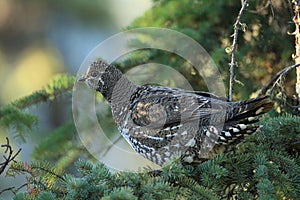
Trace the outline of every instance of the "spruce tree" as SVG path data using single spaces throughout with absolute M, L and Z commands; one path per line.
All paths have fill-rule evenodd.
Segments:
M 74 123 L 72 119 L 56 129 L 40 144 L 36 147 L 31 164 L 18 161 L 19 151 L 12 148 L 8 138 L 6 144 L 2 145 L 0 149 L 4 156 L 4 161 L 0 163 L 1 176 L 5 170 L 6 175 L 27 174 L 28 180 L 19 188 L 5 188 L 0 193 L 11 191 L 16 193 L 14 200 L 41 199 L 225 199 L 298 199 L 300 195 L 300 133 L 299 100 L 295 105 L 291 105 L 288 97 L 296 92 L 292 89 L 295 82 L 295 75 L 290 72 L 284 76 L 279 77 L 269 92 L 271 96 L 277 103 L 277 107 L 260 122 L 262 126 L 256 133 L 249 136 L 232 151 L 219 155 L 212 160 L 207 161 L 195 166 L 183 165 L 177 157 L 162 167 L 162 171 L 152 171 L 148 169 L 142 169 L 140 173 L 128 172 L 112 172 L 102 163 L 95 161 L 85 150 L 77 137 Z M 274 74 L 292 63 L 290 57 L 294 51 L 294 38 L 286 34 L 293 29 L 288 22 L 291 14 L 285 1 L 249 1 L 247 7 L 241 20 L 240 35 L 237 39 L 238 48 L 236 56 L 235 82 L 233 96 L 234 100 L 245 99 L 261 89 Z M 183 33 L 191 37 L 201 44 L 210 54 L 224 77 L 224 83 L 229 84 L 229 69 L 228 65 L 230 61 L 233 27 L 241 7 L 240 1 L 181 0 L 177 1 L 153 0 L 154 6 L 141 17 L 135 20 L 128 28 L 155 26 L 169 28 Z M 60 101 L 63 95 L 71 100 L 72 89 L 75 82 L 75 77 L 68 75 L 61 75 L 53 78 L 51 82 L 43 89 L 0 108 L 0 126 L 14 132 L 17 137 L 25 141 L 39 122 L 37 116 L 29 113 L 26 109 L 44 102 Z M 178 56 L 158 50 L 145 50 L 131 54 L 128 58 L 116 63 L 121 70 L 125 71 L 140 63 L 155 62 L 169 65 L 184 74 L 196 90 L 206 90 L 205 85 L 200 76 L 191 72 L 193 68 L 189 65 L 184 65 L 184 60 Z M 26 193 L 18 192 L 22 186 L 26 188 Z M 107 120 L 107 124 L 112 125 L 114 120 Z M 73 160 L 77 160 L 73 167 Z M 105 114 L 108 118 L 111 114 Z M 76 172 L 72 170 L 75 166 Z

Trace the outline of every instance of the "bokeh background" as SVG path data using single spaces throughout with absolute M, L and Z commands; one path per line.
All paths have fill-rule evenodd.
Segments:
M 44 0 L 0 0 L 0 102 L 0 106 L 7 105 L 12 101 L 30 94 L 34 91 L 38 90 L 45 86 L 54 75 L 62 73 L 75 75 L 84 59 L 92 49 L 102 41 L 112 35 L 121 31 L 127 26 L 137 17 L 143 15 L 144 12 L 151 7 L 151 0 L 94 0 L 90 1 L 76 0 L 72 1 Z M 26 143 L 14 137 L 14 132 L 7 133 L 7 130 L 0 130 L 0 143 L 4 145 L 6 135 L 10 138 L 13 145 L 16 149 L 22 148 L 22 152 L 17 158 L 24 161 L 30 162 L 32 151 L 36 146 L 54 127 L 58 127 L 71 117 L 70 108 L 65 105 L 71 103 L 69 98 L 59 100 L 52 103 L 43 103 L 30 108 L 30 112 L 39 115 L 38 131 L 32 133 L 26 139 Z M 0 191 L 6 187 L 17 186 L 24 181 L 24 177 L 16 178 L 5 178 L 1 174 L 0 181 Z M 6 199 L 8 196 L 2 196 Z
M 228 85 L 230 54 L 225 51 L 232 43 L 233 24 L 241 6 L 241 1 L 232 0 L 222 1 L 200 0 L 180 0 L 176 1 L 160 0 L 93 0 L 89 1 L 77 0 L 69 1 L 47 0 L 0 0 L 0 105 L 4 106 L 45 86 L 55 75 L 63 73 L 71 76 L 75 76 L 83 60 L 94 47 L 107 38 L 121 31 L 138 27 L 161 27 L 178 31 L 194 39 L 206 49 L 213 59 L 222 75 L 227 90 Z M 238 42 L 238 51 L 236 55 L 237 67 L 235 71 L 234 100 L 240 100 L 254 97 L 275 73 L 287 66 L 294 64 L 292 55 L 295 51 L 294 36 L 287 33 L 293 32 L 295 27 L 292 20 L 293 12 L 290 1 L 280 0 L 275 1 L 263 0 L 250 1 L 242 20 L 244 31 L 240 31 Z M 15 149 L 23 148 L 17 159 L 29 162 L 35 160 L 48 162 L 71 173 L 76 173 L 72 165 L 85 150 L 79 143 L 74 126 L 71 107 L 72 101 L 70 92 L 53 101 L 39 103 L 22 110 L 37 115 L 38 123 L 36 127 L 25 134 L 25 143 L 14 130 L 0 130 L 0 140 L 1 144 L 5 143 L 5 136 L 9 137 Z M 195 90 L 206 90 L 203 80 L 191 65 L 183 59 L 171 53 L 154 50 L 144 50 L 128 56 L 128 59 L 124 58 L 124 62 L 118 63 L 118 67 L 124 72 L 128 71 L 138 65 L 148 63 L 157 63 L 171 67 L 184 76 Z M 285 80 L 280 80 L 277 90 L 273 93 L 285 106 L 288 98 L 295 94 L 295 72 L 290 72 Z M 120 135 L 114 126 L 108 106 L 98 106 L 98 120 L 105 117 L 106 121 L 99 121 L 108 133 L 116 133 L 116 141 Z M 7 187 L 18 186 L 24 183 L 24 177 L 17 179 L 0 175 L 0 190 Z M 169 81 L 165 85 L 176 86 L 175 82 Z M 87 153 L 85 158 L 92 159 Z M 101 101 L 101 96 L 97 96 L 97 100 Z M 274 115 L 279 114 L 274 111 Z M 117 161 L 116 157 L 111 157 Z

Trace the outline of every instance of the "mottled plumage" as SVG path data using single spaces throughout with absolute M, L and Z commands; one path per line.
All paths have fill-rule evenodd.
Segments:
M 161 165 L 170 159 L 171 156 L 178 155 L 182 156 L 184 162 L 189 163 L 197 163 L 203 160 L 212 158 L 217 154 L 221 153 L 233 147 L 243 139 L 245 135 L 255 132 L 258 127 L 255 123 L 258 121 L 258 117 L 272 109 L 273 103 L 268 101 L 267 97 L 261 97 L 238 102 L 230 102 L 224 99 L 205 92 L 191 91 L 159 86 L 143 86 L 137 85 L 128 80 L 120 71 L 113 66 L 109 65 L 102 61 L 97 61 L 92 63 L 87 72 L 80 80 L 85 82 L 89 87 L 102 93 L 104 97 L 108 100 L 111 106 L 114 119 L 121 134 L 138 153 L 157 164 Z

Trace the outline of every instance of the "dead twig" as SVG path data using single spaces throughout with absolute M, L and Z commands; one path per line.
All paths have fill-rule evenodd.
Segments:
M 230 49 L 231 54 L 230 71 L 229 89 L 229 101 L 232 101 L 233 86 L 234 78 L 234 68 L 236 64 L 235 55 L 236 57 L 237 45 L 238 33 L 240 29 L 240 28 L 244 26 L 241 22 L 241 19 L 243 15 L 244 11 L 248 4 L 248 0 L 244 0 L 243 2 L 242 0 L 242 6 L 240 10 L 236 21 L 234 25 L 233 41 L 232 45 Z
M 15 162 L 15 160 L 14 160 L 19 153 L 20 153 L 21 149 L 21 148 L 14 154 L 13 155 L 13 150 L 9 142 L 9 140 L 6 136 L 6 139 L 7 143 L 3 145 L 0 146 L 6 148 L 4 152 L 6 155 L 8 152 L 8 157 L 4 156 L 3 155 L 4 161 L 5 162 L 0 163 L 0 174 L 2 174 L 7 166 L 8 166 L 10 162 Z
M 274 88 L 275 85 L 280 78 L 284 76 L 290 71 L 293 69 L 297 68 L 300 64 L 296 64 L 285 68 L 274 75 L 264 87 L 263 87 L 258 95 L 259 96 L 265 95 L 270 88 Z
M 17 194 L 17 192 L 26 186 L 27 186 L 28 183 L 25 183 L 20 186 L 16 188 L 17 187 L 11 187 L 4 189 L 1 191 L 0 190 L 0 195 L 5 192 L 10 191 L 15 195 Z
M 13 159 L 15 159 L 17 155 L 21 152 L 21 148 L 14 154 L 12 147 L 9 142 L 9 140 L 6 136 L 6 144 L 1 145 L 1 147 L 5 148 L 4 154 L 8 154 L 8 156 L 3 155 L 4 161 L 0 163 L 0 175 L 4 172 L 7 167 L 9 166 L 10 162 L 17 162 Z M 11 191 L 15 194 L 16 194 L 15 190 L 16 191 L 20 190 L 20 186 L 19 188 L 12 187 L 11 187 L 4 189 L 0 191 L 0 195 L 5 192 L 7 191 Z

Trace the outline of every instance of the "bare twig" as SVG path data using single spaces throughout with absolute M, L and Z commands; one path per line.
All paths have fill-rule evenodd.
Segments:
M 9 140 L 6 136 L 6 139 L 7 143 L 3 145 L 0 146 L 6 148 L 4 153 L 7 154 L 8 152 L 8 157 L 4 156 L 3 155 L 4 161 L 5 162 L 0 163 L 0 174 L 2 174 L 7 166 L 8 166 L 10 162 L 14 161 L 14 160 L 19 153 L 20 153 L 21 149 L 19 149 L 13 156 L 13 150 L 9 142 Z
M 10 188 L 6 188 L 1 191 L 0 190 L 0 195 L 5 192 L 8 191 L 14 191 L 15 187 L 8 187 Z
M 259 96 L 265 95 L 270 88 L 274 88 L 274 86 L 279 79 L 280 78 L 284 76 L 290 71 L 293 69 L 297 68 L 300 64 L 295 64 L 297 65 L 293 65 L 285 68 L 274 75 L 267 84 L 263 87 L 258 95 Z
M 273 18 L 275 14 L 274 15 L 274 10 L 272 4 L 272 0 L 268 0 L 266 4 L 267 5 L 265 5 L 262 7 L 256 10 L 249 10 L 250 13 L 259 13 L 268 8 L 269 7 L 270 7 Z
M 9 165 L 10 162 L 17 162 L 14 160 L 19 153 L 20 153 L 21 149 L 20 149 L 14 154 L 12 147 L 9 142 L 9 140 L 6 136 L 6 144 L 1 145 L 1 147 L 5 148 L 4 154 L 8 154 L 8 156 L 3 155 L 4 161 L 0 163 L 0 175 L 2 174 Z M 8 191 L 12 191 L 15 195 L 15 190 L 19 191 L 18 187 L 17 189 L 14 187 L 10 187 L 5 189 L 4 189 L 0 191 L 0 195 L 4 192 Z
M 231 49 L 231 54 L 230 71 L 229 89 L 229 101 L 232 101 L 232 96 L 234 77 L 234 67 L 236 64 L 235 58 L 236 54 L 237 46 L 237 42 L 239 29 L 240 29 L 242 25 L 241 20 L 243 14 L 245 9 L 246 8 L 248 4 L 248 0 L 244 0 L 243 2 L 242 0 L 242 6 L 240 10 L 236 21 L 234 25 L 233 42 Z
M 18 191 L 22 189 L 23 187 L 27 186 L 28 183 L 25 183 L 23 184 L 17 188 L 15 187 L 11 187 L 4 189 L 1 191 L 0 190 L 0 195 L 5 192 L 10 191 L 15 195 L 16 195 Z

